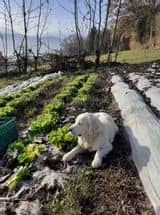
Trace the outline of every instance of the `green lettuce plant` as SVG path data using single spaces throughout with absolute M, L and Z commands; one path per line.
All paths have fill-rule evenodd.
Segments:
M 70 151 L 77 143 L 77 141 L 75 137 L 69 132 L 69 128 L 68 126 L 64 126 L 64 127 L 58 129 L 54 131 L 50 132 L 49 137 L 49 142 L 53 143 L 55 146 L 64 151 Z

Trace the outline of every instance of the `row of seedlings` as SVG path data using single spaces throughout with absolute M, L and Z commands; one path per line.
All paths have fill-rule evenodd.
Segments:
M 61 150 L 66 152 L 69 151 L 76 145 L 77 141 L 75 137 L 69 132 L 69 127 L 70 126 L 66 125 L 61 128 L 59 128 L 56 130 L 52 130 L 49 134 L 49 142 L 54 144 L 55 146 Z M 83 105 L 83 108 L 89 99 L 90 95 L 90 93 L 97 82 L 98 80 L 98 76 L 95 74 L 91 74 L 88 79 L 80 89 L 79 88 L 78 94 L 73 100 L 71 104 L 76 106 L 82 107 Z
M 65 210 L 67 214 L 71 214 L 75 212 L 77 212 L 78 213 L 81 209 L 81 198 L 85 201 L 90 199 L 91 195 L 89 187 L 94 184 L 95 174 L 91 168 L 87 166 L 79 169 L 76 173 L 72 174 L 72 176 L 68 182 L 67 180 L 67 186 L 65 186 L 65 192 L 61 193 L 62 194 L 56 197 L 58 198 L 52 198 L 49 204 L 48 205 L 48 211 L 53 211 L 53 213 L 57 214 L 61 214 Z M 91 96 L 93 95 L 95 91 L 94 90 L 100 82 L 99 76 L 95 74 L 91 74 L 88 79 L 84 84 L 82 88 L 78 91 L 78 95 L 75 97 L 71 103 L 71 107 L 76 107 L 75 111 L 80 110 L 87 107 L 93 97 Z M 70 151 L 77 144 L 77 140 L 69 131 L 69 125 L 66 125 L 61 128 L 59 128 L 56 130 L 51 131 L 49 135 L 49 142 L 53 144 L 58 148 L 63 151 L 66 152 Z M 74 109 L 71 108 L 73 111 Z
M 24 81 L 19 85 L 24 85 L 24 89 L 23 87 L 20 91 L 16 91 L 13 86 L 13 93 L 10 94 L 0 95 L 0 107 L 4 107 L 7 103 L 8 102 L 14 99 L 14 98 L 18 98 L 21 97 L 22 94 L 26 92 L 31 92 L 36 89 L 37 89 L 42 85 L 46 83 L 46 81 L 48 81 L 52 79 L 55 79 L 55 77 L 49 77 L 49 74 L 48 76 L 47 74 L 48 78 L 44 76 L 43 78 L 39 77 L 31 78 L 31 79 Z M 5 88 L 10 88 L 10 92 L 11 90 L 13 85 L 9 86 Z M 29 85 L 23 83 L 25 82 L 29 82 Z M 32 78 L 32 83 L 31 85 L 31 80 Z M 0 92 L 2 90 L 1 88 Z M 16 84 L 16 86 L 15 89 L 17 86 Z
M 50 89 L 64 79 L 61 76 L 60 78 L 52 80 L 50 80 L 42 84 L 37 87 L 32 87 L 14 96 L 10 96 L 4 97 L 1 101 L 1 103 L 3 99 L 3 105 L 5 105 L 5 106 L 0 108 L 0 117 L 9 116 L 15 115 L 24 108 L 31 103 L 32 103 L 38 99 L 39 97 L 43 96 L 44 92 L 45 92 Z M 6 106 L 5 104 L 6 102 Z M 2 103 L 1 104 L 2 106 Z
M 66 105 L 71 99 L 73 97 L 77 94 L 79 88 L 81 87 L 88 77 L 87 75 L 80 75 L 72 80 L 72 81 L 67 83 L 66 85 L 59 94 L 55 97 L 51 103 L 45 106 L 43 111 L 41 115 L 40 114 L 36 120 L 31 122 L 31 124 L 29 128 L 29 132 L 31 136 L 36 136 L 40 134 L 45 134 L 49 132 L 56 127 L 56 126 L 59 121 L 61 113 L 64 109 Z

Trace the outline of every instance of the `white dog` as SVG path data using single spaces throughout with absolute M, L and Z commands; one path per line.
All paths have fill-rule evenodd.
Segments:
M 101 166 L 103 157 L 109 153 L 112 149 L 112 143 L 114 139 L 115 135 L 118 130 L 118 128 L 113 119 L 111 116 L 105 113 L 90 113 L 86 112 L 88 113 L 83 113 L 79 115 L 76 119 L 76 122 L 70 128 L 70 132 L 71 130 L 72 134 L 78 137 L 78 145 L 69 152 L 63 156 L 63 161 L 66 162 L 71 160 L 77 154 L 83 151 L 83 150 L 96 151 L 96 153 L 94 158 L 92 162 L 92 166 L 93 168 L 97 168 Z

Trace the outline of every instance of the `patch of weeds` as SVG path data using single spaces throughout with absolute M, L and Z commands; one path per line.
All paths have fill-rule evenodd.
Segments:
M 76 215 L 83 214 L 84 206 L 87 204 L 89 204 L 92 194 L 90 190 L 91 186 L 93 186 L 95 177 L 95 173 L 94 172 L 90 167 L 85 167 L 87 168 L 84 168 L 74 175 L 72 177 L 66 186 L 65 194 L 64 194 L 63 198 L 59 199 L 56 199 L 53 203 L 52 209 L 53 213 L 53 214 L 60 215 Z

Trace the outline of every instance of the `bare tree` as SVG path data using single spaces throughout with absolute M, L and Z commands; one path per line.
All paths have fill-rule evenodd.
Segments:
M 78 13 L 78 4 L 77 0 L 74 0 L 74 16 L 75 26 L 76 32 L 78 43 L 78 55 L 80 56 L 78 56 L 80 59 L 81 51 L 81 38 L 79 26 Z
M 42 39 L 43 35 L 46 25 L 50 10 L 49 5 L 49 0 L 39 0 L 38 13 L 37 25 L 36 40 L 36 52 L 34 53 L 35 52 L 31 49 L 29 49 L 29 52 L 32 53 L 32 54 L 34 58 L 35 67 L 35 71 L 37 71 L 38 64 L 38 60 L 40 55 L 40 52 L 42 44 Z M 42 10 L 44 9 L 45 5 L 47 5 L 46 9 L 45 14 L 46 15 L 42 16 Z
M 84 69 L 85 67 L 85 53 L 84 50 L 82 54 L 83 45 L 82 42 L 82 38 L 80 29 L 79 24 L 79 14 L 78 1 L 76 0 L 74 0 L 74 17 L 75 25 L 76 33 L 78 44 L 78 60 L 80 68 Z
M 95 0 L 94 1 L 92 0 L 93 1 L 87 0 L 86 1 L 86 5 L 88 9 L 89 17 L 89 23 L 88 27 L 89 25 L 88 32 L 88 49 L 89 53 L 93 53 L 95 50 L 96 46 L 95 42 L 97 30 L 96 31 L 95 20 L 96 13 L 97 1 Z
M 3 49 L 3 53 L 5 65 L 5 71 L 7 74 L 8 68 L 8 63 L 7 65 L 8 57 L 8 44 L 7 29 L 7 16 L 5 7 L 4 0 L 3 0 L 2 4 L 3 10 L 3 12 L 1 12 L 4 18 L 4 24 L 5 28 L 4 33 L 2 32 L 0 32 L 0 38 L 2 42 Z
M 8 15 L 11 29 L 12 39 L 13 49 L 15 56 L 16 54 L 17 61 L 17 65 L 19 73 L 21 73 L 21 67 L 20 58 L 20 54 L 17 52 L 16 47 L 15 38 L 15 34 L 13 20 L 11 5 L 11 4 L 10 0 L 3 0 L 4 5 Z
M 109 13 L 111 4 L 111 0 L 108 0 L 107 4 L 106 13 L 105 19 L 105 23 L 102 36 L 101 41 L 101 50 L 104 42 L 104 41 L 107 30 L 108 25 Z
M 4 14 L 5 28 L 5 55 L 4 53 L 5 57 L 5 70 L 7 74 L 8 71 L 8 31 L 7 22 L 7 18 L 6 9 L 4 10 Z M 5 9 L 5 4 L 3 0 L 4 6 Z
M 96 51 L 96 55 L 95 66 L 98 67 L 100 63 L 100 37 L 101 29 L 102 15 L 102 0 L 99 0 L 99 16 L 98 27 L 97 38 Z
M 23 16 L 24 32 L 24 36 L 25 46 L 24 44 L 25 49 L 24 49 L 25 51 L 23 52 L 25 52 L 23 57 L 24 65 L 24 73 L 27 73 L 28 61 L 28 35 L 27 20 L 27 16 L 26 7 L 25 0 L 22 0 L 22 8 Z
M 113 34 L 111 42 L 108 53 L 108 63 L 110 63 L 111 59 L 111 55 L 113 48 L 113 47 L 115 40 L 117 29 L 119 17 L 122 3 L 122 0 L 119 0 L 119 2 L 117 12 L 116 19 L 114 27 Z

